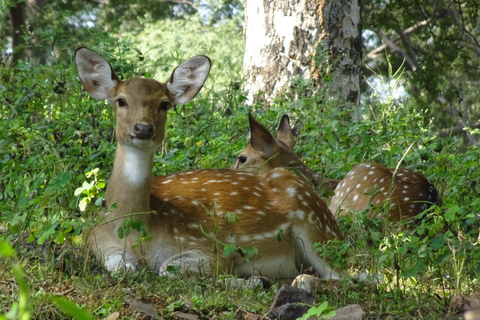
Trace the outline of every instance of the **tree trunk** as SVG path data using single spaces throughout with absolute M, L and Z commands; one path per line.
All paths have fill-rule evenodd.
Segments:
M 246 40 L 244 62 L 245 89 L 248 93 L 249 101 L 271 101 L 286 84 L 297 74 L 305 78 L 312 78 L 317 84 L 320 74 L 324 76 L 328 73 L 332 79 L 331 91 L 343 101 L 358 104 L 360 93 L 360 70 L 362 47 L 360 9 L 359 0 L 251 0 L 247 0 L 245 6 L 246 22 L 245 33 Z M 327 53 L 329 64 L 329 70 L 320 70 L 314 59 L 320 51 Z
M 16 65 L 19 59 L 23 59 L 25 55 L 24 42 L 24 36 L 26 27 L 25 18 L 25 2 L 20 1 L 10 8 L 10 32 L 12 36 L 12 46 L 13 48 L 12 65 Z
M 47 51 L 45 46 L 41 44 L 42 40 L 40 35 L 43 24 L 42 19 L 44 12 L 44 8 L 47 4 L 47 0 L 27 0 L 27 13 L 28 25 L 32 32 L 32 43 L 31 48 L 28 52 L 28 56 L 31 60 L 43 65 L 46 64 L 46 59 Z

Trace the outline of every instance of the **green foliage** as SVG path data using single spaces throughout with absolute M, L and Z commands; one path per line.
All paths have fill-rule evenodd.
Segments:
M 302 317 L 296 319 L 299 320 L 306 320 L 312 318 L 310 317 L 315 317 L 315 319 L 328 319 L 333 318 L 336 314 L 336 312 L 332 310 L 333 308 L 328 306 L 328 302 L 324 300 L 324 302 L 316 306 L 313 306 L 309 308 L 308 312 L 303 315 Z
M 140 241 L 148 241 L 152 239 L 152 237 L 148 231 L 143 221 L 132 219 L 125 219 L 121 226 L 119 227 L 118 232 L 118 236 L 121 240 L 122 239 L 130 234 L 132 229 L 135 230 L 140 233 L 141 237 L 142 238 L 138 240 Z
M 154 66 L 153 78 L 163 81 L 167 80 L 174 68 L 184 60 L 195 55 L 208 55 L 212 61 L 212 68 L 209 76 L 211 80 L 207 90 L 203 90 L 202 94 L 210 96 L 210 99 L 216 99 L 215 95 L 221 95 L 226 88 L 237 81 L 237 86 L 241 79 L 244 43 L 242 30 L 233 21 L 217 26 L 204 25 L 200 15 L 196 14 L 182 19 L 165 19 L 146 24 L 140 33 L 132 33 L 131 36 L 138 49 L 148 60 L 148 66 Z
M 32 313 L 29 296 L 30 296 L 29 289 L 26 283 L 22 269 L 19 265 L 15 250 L 10 245 L 3 237 L 0 237 L 0 258 L 7 260 L 8 265 L 11 270 L 16 283 L 18 287 L 18 301 L 12 302 L 9 312 L 4 315 L 0 314 L 0 320 L 14 320 L 12 319 L 26 320 L 30 319 Z
M 468 123 L 477 121 L 480 114 L 480 110 L 477 80 L 479 76 L 480 59 L 478 52 L 480 46 L 476 32 L 479 26 L 479 7 L 477 1 L 467 0 L 460 3 L 442 0 L 433 2 L 424 0 L 416 1 L 395 0 L 391 1 L 371 1 L 364 4 L 365 8 L 362 14 L 364 33 L 364 44 L 366 48 L 364 75 L 371 80 L 378 74 L 390 80 L 390 69 L 397 70 L 403 65 L 406 69 L 402 84 L 414 101 L 410 106 L 419 110 L 428 105 L 428 112 L 436 125 L 446 127 L 456 125 L 460 119 Z M 385 38 L 394 45 L 380 47 L 386 43 Z
M 294 78 L 290 87 L 267 108 L 262 105 L 247 105 L 239 84 L 242 65 L 242 35 L 233 23 L 205 28 L 197 15 L 145 24 L 145 30 L 134 40 L 136 47 L 128 40 L 80 28 L 77 39 L 61 32 L 59 24 L 69 16 L 64 12 L 53 26 L 55 33 L 42 33 L 44 39 L 57 39 L 53 50 L 49 45 L 42 47 L 49 53 L 45 65 L 22 59 L 15 67 L 0 64 L 0 223 L 9 239 L 22 239 L 19 250 L 26 254 L 30 249 L 61 245 L 70 249 L 82 241 L 91 223 L 88 218 L 100 211 L 114 156 L 114 114 L 106 102 L 93 100 L 82 90 L 72 60 L 74 47 L 70 43 L 85 43 L 107 58 L 122 80 L 138 74 L 164 81 L 179 61 L 196 54 L 209 54 L 214 68 L 202 92 L 189 104 L 173 108 L 169 112 L 165 141 L 155 158 L 154 175 L 161 175 L 196 168 L 224 168 L 232 165 L 239 151 L 246 147 L 249 112 L 273 131 L 283 114 L 288 114 L 298 135 L 295 151 L 314 170 L 332 178 L 343 178 L 356 162 L 373 161 L 392 167 L 400 165 L 423 173 L 438 189 L 445 205 L 425 212 L 419 224 L 393 225 L 386 218 L 387 208 L 371 208 L 338 221 L 347 239 L 347 243 L 321 246 L 323 254 L 336 265 L 348 264 L 352 269 L 384 274 L 386 279 L 375 292 L 362 288 L 319 297 L 336 308 L 347 303 L 360 303 L 374 314 L 415 318 L 418 310 L 429 310 L 430 320 L 443 316 L 451 292 L 478 291 L 479 258 L 480 170 L 478 166 L 479 150 L 474 148 L 459 148 L 455 138 L 437 138 L 428 102 L 392 99 L 393 85 L 386 96 L 375 93 L 358 108 L 341 106 L 329 96 L 327 78 L 319 89 L 312 86 L 309 80 Z M 112 287 L 117 279 L 97 269 L 92 259 L 80 266 L 74 258 L 70 260 L 71 272 L 58 272 L 59 267 L 43 263 L 62 259 L 48 250 L 53 259 L 39 259 L 40 253 L 25 261 L 30 278 L 38 285 L 44 282 L 75 281 L 83 294 L 72 295 L 71 300 L 96 316 L 105 317 L 111 312 L 127 308 L 121 299 L 129 289 L 140 297 L 157 303 L 162 316 L 170 317 L 172 312 L 194 307 L 205 319 L 222 316 L 241 317 L 241 310 L 266 312 L 272 292 L 251 293 L 239 298 L 210 280 L 160 279 L 153 274 L 131 273 Z M 240 254 L 247 260 L 259 251 L 254 247 L 240 248 L 233 244 L 220 243 L 217 238 L 212 251 L 218 255 Z M 125 236 L 135 229 L 142 238 L 148 239 L 147 226 L 132 217 L 119 230 L 119 236 Z M 63 318 L 46 307 L 43 295 L 23 310 L 39 312 L 46 318 Z M 229 214 L 224 217 L 227 223 L 237 223 L 241 216 Z M 0 241 L 0 252 L 9 257 L 13 252 Z M 315 307 L 312 311 L 324 315 L 326 309 Z M 277 241 L 283 241 L 283 230 L 278 230 Z M 219 230 L 203 230 L 213 237 Z M 21 305 L 11 309 L 14 318 Z M 90 32 L 96 36 L 87 40 L 83 37 Z M 378 219 L 367 218 L 372 214 L 380 214 Z M 89 301 L 81 301 L 81 296 L 90 296 Z M 15 297 L 23 297 L 21 287 Z M 397 81 L 402 75 L 391 73 Z M 433 297 L 425 303 L 422 296 Z M 175 275 L 173 266 L 168 271 Z

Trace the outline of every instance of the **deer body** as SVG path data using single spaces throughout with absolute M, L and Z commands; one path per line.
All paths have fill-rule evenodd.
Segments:
M 167 83 L 160 83 L 153 80 L 136 78 L 126 81 L 120 81 L 106 60 L 88 49 L 81 48 L 76 51 L 76 61 L 81 81 L 92 97 L 99 99 L 108 99 L 114 107 L 117 117 L 116 133 L 117 145 L 112 173 L 105 195 L 108 208 L 117 203 L 114 210 L 100 214 L 100 223 L 91 230 L 86 243 L 99 260 L 103 261 L 108 271 L 129 268 L 135 269 L 139 263 L 144 263 L 161 275 L 168 275 L 170 266 L 180 272 L 208 274 L 231 273 L 244 276 L 259 275 L 284 278 L 296 276 L 301 269 L 312 266 L 322 277 L 340 278 L 343 273 L 330 269 L 326 261 L 316 255 L 312 244 L 342 238 L 335 220 L 325 203 L 301 180 L 287 170 L 279 168 L 259 176 L 248 173 L 230 170 L 198 170 L 179 173 L 163 177 L 152 177 L 153 154 L 164 137 L 167 110 L 175 103 L 187 103 L 198 93 L 207 77 L 211 61 L 206 57 L 200 56 L 187 60 L 175 69 Z M 134 232 L 123 239 L 118 239 L 117 232 L 126 219 L 140 220 L 148 230 L 153 240 L 142 241 L 140 233 Z M 243 258 L 244 248 L 249 246 L 257 248 L 258 252 L 247 261 Z M 222 250 L 228 245 L 234 245 L 235 250 L 225 257 Z
M 356 210 L 364 210 L 370 203 L 374 206 L 383 206 L 386 201 L 390 201 L 388 215 L 391 218 L 396 221 L 415 217 L 433 204 L 441 205 L 441 200 L 434 186 L 421 174 L 405 168 L 399 168 L 395 173 L 395 169 L 391 169 L 377 163 L 363 163 L 355 166 L 347 175 L 344 179 L 340 181 L 331 200 L 330 207 L 331 211 L 335 214 L 343 215 Z
M 243 276 L 258 274 L 268 277 L 290 278 L 298 274 L 299 270 L 312 266 L 325 278 L 331 277 L 338 278 L 340 274 L 331 270 L 326 263 L 315 254 L 313 247 L 314 242 L 324 242 L 342 237 L 333 216 L 329 212 L 325 203 L 319 199 L 309 187 L 288 171 L 280 168 L 263 175 L 257 175 L 229 170 L 203 170 L 189 171 L 163 177 L 154 177 L 152 183 L 152 207 L 159 213 L 150 217 L 152 226 L 164 227 L 168 223 L 170 229 L 166 232 L 155 232 L 155 234 L 176 234 L 179 254 L 191 251 L 197 251 L 190 256 L 203 256 L 207 266 L 212 264 L 212 248 L 217 247 L 222 248 L 224 244 L 234 244 L 241 249 L 250 246 L 257 248 L 259 253 L 255 255 L 247 263 L 238 251 L 224 259 L 219 251 L 217 264 L 219 273 L 237 273 Z M 230 212 L 240 220 L 233 222 L 226 220 Z M 186 269 L 192 266 L 179 266 Z
M 246 170 L 252 172 L 267 171 L 277 167 L 293 167 L 299 172 L 301 176 L 315 185 L 335 192 L 330 204 L 330 208 L 334 215 L 344 215 L 353 211 L 365 210 L 369 204 L 382 207 L 388 200 L 390 202 L 388 216 L 395 221 L 411 218 L 416 216 L 433 204 L 441 205 L 441 200 L 434 186 L 421 174 L 408 169 L 400 168 L 396 171 L 375 163 L 358 164 L 341 180 L 329 179 L 315 173 L 298 158 L 293 151 L 294 144 L 289 123 L 288 116 L 283 115 L 277 134 L 277 140 L 272 136 L 267 129 L 250 115 L 249 120 L 251 132 L 251 144 L 241 152 L 232 168 Z

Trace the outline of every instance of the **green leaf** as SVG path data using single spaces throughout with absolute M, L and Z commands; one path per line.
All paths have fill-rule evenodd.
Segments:
M 48 295 L 47 298 L 54 304 L 63 312 L 74 319 L 79 320 L 92 320 L 94 319 L 93 315 L 92 315 L 66 298 L 52 295 Z
M 50 225 L 52 226 L 42 233 L 39 233 L 40 236 L 38 237 L 37 242 L 39 245 L 43 244 L 46 239 L 55 233 L 56 225 L 55 223 L 54 225 Z
M 239 221 L 240 221 L 240 217 L 232 212 L 227 212 L 224 217 L 225 221 L 229 223 L 235 223 Z
M 169 274 L 176 275 L 178 272 L 178 268 L 179 267 L 170 265 L 168 266 L 167 267 L 167 271 Z
M 14 257 L 15 255 L 15 250 L 12 248 L 8 242 L 2 239 L 0 239 L 0 256 L 5 257 Z
M 450 207 L 448 211 L 444 214 L 444 217 L 447 222 L 450 222 L 454 220 L 456 213 L 460 210 L 459 206 L 455 205 L 455 206 Z
M 244 259 L 248 262 L 250 258 L 254 255 L 258 253 L 258 249 L 252 246 L 249 246 L 243 249 L 244 255 Z
M 74 195 L 77 196 L 78 196 L 85 190 L 83 186 L 81 187 L 79 187 L 75 190 Z
M 232 252 L 236 251 L 236 246 L 233 244 L 228 244 L 230 245 L 225 245 L 223 251 L 223 255 L 224 257 L 228 257 Z

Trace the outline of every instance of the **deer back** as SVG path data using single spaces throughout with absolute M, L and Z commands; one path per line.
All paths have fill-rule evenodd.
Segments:
M 395 170 L 376 163 L 363 163 L 355 166 L 338 185 L 334 195 L 331 200 L 330 208 L 335 215 L 343 215 L 356 210 L 364 210 L 370 203 L 374 206 L 382 206 L 388 202 L 389 204 L 388 215 L 392 220 L 396 221 L 415 217 L 433 204 L 441 205 L 441 200 L 434 186 L 421 174 L 405 168 L 399 168 L 396 173 Z

